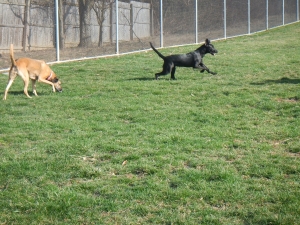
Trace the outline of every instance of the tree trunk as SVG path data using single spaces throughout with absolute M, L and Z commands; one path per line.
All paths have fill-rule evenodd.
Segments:
M 110 8 L 112 4 L 110 3 L 113 1 L 109 0 L 94 0 L 94 5 L 92 5 L 92 7 L 96 15 L 98 24 L 99 26 L 99 32 L 98 47 L 99 47 L 103 46 L 103 37 L 104 23 L 106 19 L 106 11 Z
M 89 47 L 92 45 L 91 36 L 91 28 L 90 24 L 91 20 L 91 11 L 92 5 L 94 1 L 92 0 L 79 0 L 79 7 L 80 25 L 80 40 L 79 47 Z
M 63 0 L 59 0 L 58 2 L 59 6 L 58 5 L 59 9 L 58 8 L 59 12 L 59 44 L 60 49 L 63 49 L 65 46 L 65 40 L 64 23 L 64 13 L 63 4 Z
M 29 18 L 29 13 L 31 2 L 30 0 L 26 0 L 25 5 L 24 15 L 24 19 L 23 26 L 24 24 L 23 33 L 22 41 L 23 51 L 26 51 L 27 41 L 27 37 L 29 20 L 30 16 Z
M 99 35 L 98 46 L 99 47 L 103 46 L 103 25 L 100 25 L 99 31 Z

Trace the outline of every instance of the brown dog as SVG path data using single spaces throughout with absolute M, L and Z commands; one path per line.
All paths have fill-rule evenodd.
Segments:
M 24 83 L 24 92 L 27 97 L 31 98 L 28 94 L 29 78 L 32 82 L 32 86 L 33 92 L 37 97 L 36 86 L 36 81 L 42 82 L 48 84 L 52 86 L 53 92 L 57 91 L 61 92 L 62 90 L 61 83 L 56 76 L 56 75 L 44 61 L 27 58 L 21 58 L 17 60 L 14 59 L 13 44 L 11 44 L 10 49 L 10 56 L 12 64 L 9 73 L 9 77 L 7 87 L 6 87 L 3 100 L 6 100 L 8 91 L 17 75 L 18 75 L 23 79 Z

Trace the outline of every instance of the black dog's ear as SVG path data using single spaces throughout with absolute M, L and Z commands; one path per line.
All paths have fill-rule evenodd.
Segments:
M 210 44 L 210 40 L 208 39 L 205 40 L 205 45 L 209 45 Z

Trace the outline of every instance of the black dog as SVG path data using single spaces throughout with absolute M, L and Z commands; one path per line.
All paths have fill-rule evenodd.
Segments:
M 203 58 L 205 54 L 209 53 L 213 55 L 218 52 L 210 42 L 210 40 L 206 39 L 204 44 L 194 51 L 186 54 L 164 56 L 156 49 L 154 47 L 150 41 L 150 44 L 151 48 L 164 60 L 163 69 L 163 71 L 154 75 L 157 80 L 159 76 L 169 74 L 171 71 L 171 79 L 175 79 L 175 74 L 176 66 L 183 67 L 192 67 L 195 69 L 200 69 L 200 73 L 206 71 L 214 75 L 216 74 L 208 69 L 203 63 Z

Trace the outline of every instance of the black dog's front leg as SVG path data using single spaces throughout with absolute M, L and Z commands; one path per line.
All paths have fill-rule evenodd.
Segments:
M 200 61 L 199 62 L 198 58 L 196 58 L 194 63 L 194 67 L 192 68 L 201 70 L 201 72 L 202 72 L 208 68 L 204 67 L 203 66 L 202 60 Z
M 216 75 L 216 73 L 209 70 L 203 63 L 202 57 L 199 55 L 195 53 L 194 54 L 194 68 L 199 69 L 202 74 L 205 71 L 214 75 Z
M 206 71 L 211 74 L 215 75 L 218 73 L 213 72 L 208 69 L 208 67 L 206 67 L 202 62 L 199 64 L 199 68 L 200 67 L 203 69 L 199 72 L 204 73 L 202 72 Z

